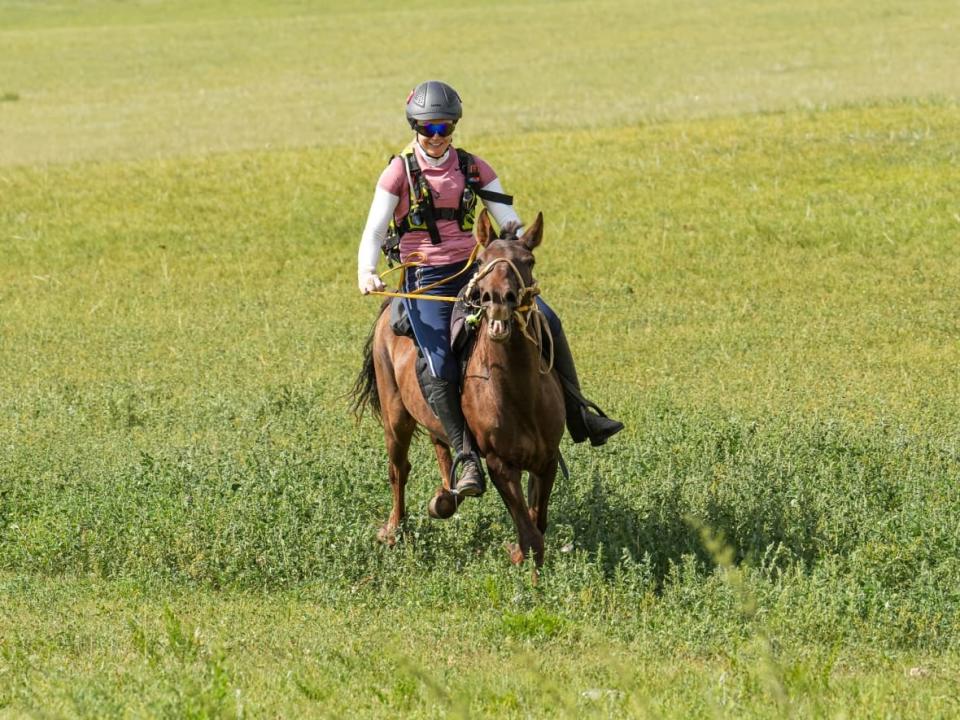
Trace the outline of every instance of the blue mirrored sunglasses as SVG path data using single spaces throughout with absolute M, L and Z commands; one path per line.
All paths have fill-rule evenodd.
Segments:
M 417 123 L 416 130 L 418 134 L 428 137 L 438 134 L 442 137 L 447 137 L 453 133 L 456 123 L 447 121 L 442 122 L 424 123 L 425 124 Z

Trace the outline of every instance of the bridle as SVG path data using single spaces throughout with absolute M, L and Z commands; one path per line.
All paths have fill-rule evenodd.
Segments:
M 476 311 L 466 317 L 466 322 L 474 328 L 478 327 L 487 310 L 487 304 L 473 302 L 475 284 L 491 272 L 500 263 L 506 264 L 513 272 L 519 284 L 519 289 L 516 306 L 513 310 L 511 320 L 516 323 L 522 335 L 537 348 L 540 365 L 539 370 L 541 374 L 549 374 L 553 368 L 554 358 L 554 350 L 552 334 L 546 321 L 536 302 L 536 298 L 541 292 L 535 280 L 528 286 L 524 281 L 522 274 L 511 260 L 501 257 L 492 260 L 484 265 L 469 281 L 463 293 L 464 304 Z M 549 360 L 545 365 L 543 358 L 543 338 L 545 332 L 550 344 Z
M 466 323 L 474 328 L 478 327 L 486 312 L 485 306 L 472 300 L 476 282 L 486 276 L 500 263 L 506 263 L 516 276 L 520 287 L 517 304 L 513 311 L 511 320 L 516 322 L 523 336 L 537 347 L 540 359 L 540 374 L 550 374 L 554 364 L 554 349 L 552 333 L 534 299 L 541 292 L 535 280 L 529 287 L 524 281 L 523 277 L 514 263 L 506 258 L 496 258 L 487 263 L 475 273 L 466 286 L 460 298 L 426 294 L 429 290 L 447 282 L 469 271 L 483 246 L 478 242 L 462 269 L 453 275 L 411 292 L 387 291 L 370 291 L 370 295 L 430 301 L 455 303 L 459 301 L 476 312 L 466 316 Z M 409 267 L 417 267 L 423 263 L 423 257 L 415 258 L 411 257 L 408 261 L 386 271 L 380 275 L 381 280 L 391 273 L 404 270 Z M 543 355 L 543 337 L 545 333 L 550 343 L 549 361 L 544 366 Z

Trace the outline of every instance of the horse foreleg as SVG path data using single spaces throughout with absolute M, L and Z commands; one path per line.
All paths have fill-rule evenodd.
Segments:
M 511 561 L 515 564 L 521 564 L 532 548 L 537 568 L 542 565 L 544 554 L 544 536 L 531 520 L 523 494 L 520 482 L 521 471 L 505 464 L 495 457 L 487 456 L 487 463 L 493 482 L 504 502 L 514 522 L 518 535 L 518 544 L 509 547 Z
M 530 471 L 528 481 L 528 496 L 529 514 L 531 521 L 544 536 L 547 528 L 547 512 L 558 466 L 558 462 L 555 457 L 536 473 Z
M 447 519 L 453 515 L 463 498 L 459 496 L 455 496 L 451 493 L 452 481 L 452 459 L 449 447 L 443 440 L 432 434 L 431 439 L 434 446 L 441 475 L 441 484 L 428 504 L 428 512 L 431 517 L 438 519 Z
M 450 491 L 451 485 L 452 457 L 448 446 L 446 442 L 436 436 L 431 434 L 430 438 L 436 454 L 438 465 L 440 470 L 443 490 Z
M 384 422 L 385 438 L 389 462 L 389 478 L 393 499 L 393 505 L 388 520 L 379 530 L 377 536 L 380 541 L 393 546 L 396 541 L 396 532 L 405 515 L 405 488 L 411 467 L 408 458 L 408 452 L 416 421 L 404 411 L 390 415 L 384 413 Z

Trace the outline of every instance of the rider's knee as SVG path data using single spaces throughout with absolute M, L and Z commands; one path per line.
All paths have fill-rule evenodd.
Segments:
M 449 356 L 440 363 L 437 369 L 437 377 L 455 385 L 459 385 L 460 378 L 459 365 L 455 358 Z

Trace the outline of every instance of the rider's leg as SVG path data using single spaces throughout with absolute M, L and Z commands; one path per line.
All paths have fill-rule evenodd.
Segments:
M 478 456 L 475 450 L 472 436 L 466 425 L 462 412 L 460 400 L 460 390 L 459 385 L 441 377 L 431 377 L 426 388 L 428 402 L 443 426 L 448 439 L 456 455 L 455 462 L 455 471 L 451 479 L 453 486 L 459 494 L 466 496 L 479 496 L 485 491 L 485 483 Z
M 472 435 L 466 425 L 461 409 L 458 362 L 450 348 L 450 320 L 453 303 L 408 299 L 406 303 L 416 342 L 427 362 L 431 377 L 424 383 L 427 402 L 440 421 L 455 456 L 456 471 L 451 479 L 458 493 L 467 496 L 481 495 L 485 489 L 484 478 Z M 408 271 L 404 289 L 408 291 L 454 274 L 462 265 L 435 267 L 423 267 Z M 466 283 L 467 276 L 432 290 L 439 295 L 456 295 L 462 285 Z
M 538 307 L 548 322 L 553 340 L 554 367 L 562 379 L 568 431 L 576 444 L 589 438 L 593 446 L 603 445 L 609 437 L 623 429 L 623 424 L 606 416 L 601 409 L 583 397 L 572 354 L 559 318 L 556 314 L 541 298 L 537 297 Z

